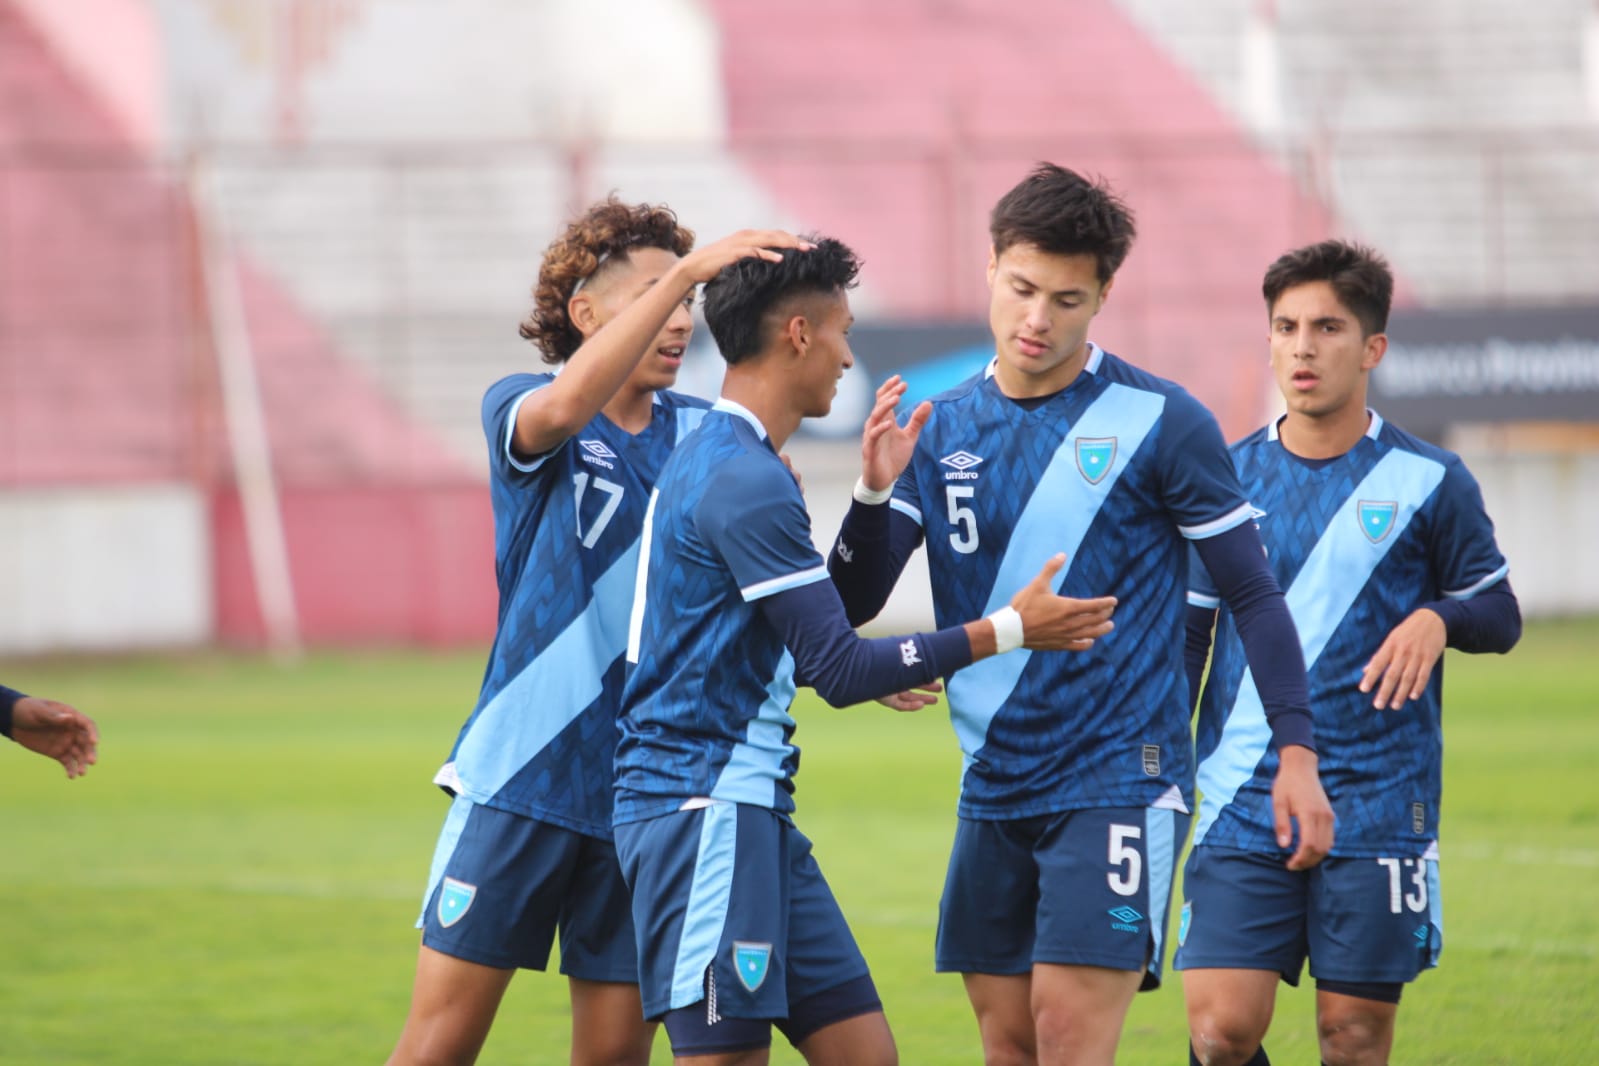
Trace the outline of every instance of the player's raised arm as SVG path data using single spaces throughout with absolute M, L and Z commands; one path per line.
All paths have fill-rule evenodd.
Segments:
M 781 230 L 744 230 L 691 252 L 664 269 L 658 277 L 645 279 L 643 294 L 609 292 L 605 262 L 598 263 L 589 274 L 578 281 L 564 304 L 570 325 L 586 337 L 551 384 L 531 396 L 519 407 L 513 443 L 518 456 L 534 456 L 548 452 L 586 425 L 618 391 L 670 319 L 681 314 L 686 338 L 690 321 L 688 309 L 697 285 L 715 276 L 722 267 L 743 257 L 780 261 L 781 249 L 809 247 L 804 240 Z M 602 325 L 602 301 L 632 301 Z
M 889 504 L 896 482 L 908 467 L 921 431 L 932 414 L 932 403 L 923 401 L 901 426 L 894 411 L 907 386 L 896 374 L 881 385 L 862 432 L 862 474 L 853 491 L 853 499 L 828 558 L 828 570 L 838 588 L 851 624 L 858 626 L 874 618 L 884 607 L 907 561 L 922 539 L 921 525 L 902 514 L 896 519 Z
M 888 492 L 909 464 L 917 441 L 932 412 L 932 403 L 924 401 L 915 407 L 903 425 L 898 421 L 896 410 L 908 387 L 898 374 L 889 377 L 877 390 L 874 406 L 867 419 L 862 434 L 862 467 L 861 484 L 868 493 L 877 494 Z

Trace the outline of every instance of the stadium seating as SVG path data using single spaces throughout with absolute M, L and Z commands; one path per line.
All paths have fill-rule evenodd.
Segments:
M 196 482 L 213 500 L 213 565 L 220 638 L 251 642 L 261 631 L 235 497 L 189 200 L 181 176 L 140 148 L 17 11 L 0 2 L 0 483 L 13 486 Z M 287 534 L 296 545 L 294 581 L 304 633 L 311 640 L 420 639 L 434 644 L 483 639 L 493 630 L 492 530 L 479 476 L 338 353 L 265 268 L 241 254 L 237 272 Z M 410 551 L 373 551 L 378 543 L 407 545 Z

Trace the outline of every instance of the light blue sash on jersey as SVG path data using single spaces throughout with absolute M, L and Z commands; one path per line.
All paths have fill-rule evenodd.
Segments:
M 787 729 L 795 724 L 788 711 L 795 695 L 794 658 L 786 648 L 776 666 L 775 675 L 766 687 L 767 697 L 747 726 L 744 740 L 735 743 L 711 793 L 711 798 L 772 808 L 776 800 L 776 782 L 784 776 L 783 765 L 794 749 L 786 740 Z
M 601 695 L 604 672 L 626 649 L 627 630 L 640 548 L 636 541 L 596 580 L 588 606 L 482 709 L 455 755 L 456 772 L 472 798 L 482 803 L 493 796 Z
M 1286 600 L 1300 637 L 1307 673 L 1313 666 L 1383 558 L 1444 478 L 1443 464 L 1397 448 L 1383 457 L 1343 502 L 1286 592 Z M 1246 667 L 1216 750 L 1199 765 L 1197 783 L 1202 796 L 1194 843 L 1200 843 L 1221 812 L 1251 778 L 1268 748 L 1272 736 L 1252 674 Z M 1382 535 L 1375 540 L 1361 527 L 1373 502 L 1396 504 L 1390 518 L 1384 510 Z
M 1066 552 L 1069 563 L 1056 575 L 1055 588 L 1059 589 L 1094 520 L 1165 409 L 1163 395 L 1112 383 L 1083 413 L 1059 445 L 1015 523 L 984 610 L 985 615 L 1007 605 L 1055 553 Z M 958 672 L 948 684 L 952 719 L 968 768 L 985 741 L 990 723 L 1011 695 L 1033 653 L 1023 648 L 983 660 Z M 1117 438 L 1112 466 L 1093 482 L 1078 467 L 1077 440 Z

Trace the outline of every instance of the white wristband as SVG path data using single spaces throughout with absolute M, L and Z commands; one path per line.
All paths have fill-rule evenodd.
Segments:
M 863 478 L 858 478 L 852 493 L 853 499 L 863 504 L 870 505 L 879 505 L 888 501 L 892 497 L 893 486 L 882 490 L 871 490 L 865 484 Z
M 1013 607 L 1007 605 L 989 615 L 988 619 L 994 626 L 996 642 L 996 654 L 1002 654 L 1021 648 L 1024 642 L 1024 629 L 1021 617 Z

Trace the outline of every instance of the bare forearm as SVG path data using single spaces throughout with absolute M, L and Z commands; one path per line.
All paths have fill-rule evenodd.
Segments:
M 517 414 L 516 449 L 523 455 L 542 454 L 580 430 L 611 400 L 648 351 L 651 342 L 695 286 L 689 274 L 679 264 L 580 346 L 551 384 L 524 403 Z

